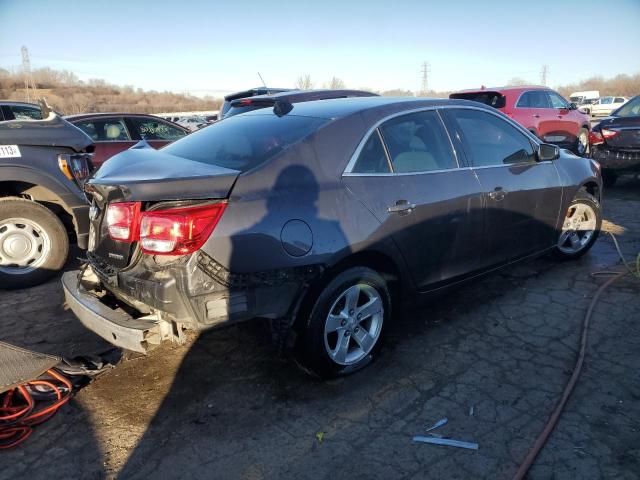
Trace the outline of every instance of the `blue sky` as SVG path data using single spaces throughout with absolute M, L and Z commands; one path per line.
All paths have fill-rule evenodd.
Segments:
M 72 70 L 82 79 L 101 78 L 114 83 L 144 88 L 201 94 L 234 91 L 259 85 L 258 70 L 270 86 L 291 87 L 300 74 L 309 73 L 317 88 L 336 75 L 352 88 L 366 87 L 381 90 L 396 88 L 419 90 L 421 83 L 420 68 L 423 61 L 430 62 L 429 88 L 444 90 L 503 84 L 515 76 L 538 84 L 542 65 L 549 65 L 548 83 L 552 86 L 577 81 L 598 74 L 607 77 L 622 73 L 640 73 L 640 0 L 582 1 L 567 0 L 507 1 L 498 0 L 398 1 L 251 1 L 48 0 L 0 0 L 0 67 L 18 69 L 22 44 L 29 48 L 32 66 Z

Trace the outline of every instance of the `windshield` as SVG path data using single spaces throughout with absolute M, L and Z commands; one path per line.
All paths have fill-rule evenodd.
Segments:
M 620 117 L 629 117 L 640 116 L 640 96 L 638 96 L 629 101 L 613 113 L 613 116 Z
M 244 172 L 255 167 L 311 134 L 329 120 L 328 119 L 289 115 L 281 117 L 269 113 L 269 115 L 243 115 L 227 118 L 208 127 L 198 131 L 162 149 L 168 153 L 195 161 L 219 166 Z

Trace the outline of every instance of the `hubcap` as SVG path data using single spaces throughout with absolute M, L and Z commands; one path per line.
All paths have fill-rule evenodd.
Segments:
M 368 355 L 376 344 L 381 332 L 384 315 L 384 308 L 380 294 L 374 287 L 364 284 L 358 284 L 348 288 L 339 296 L 333 304 L 326 319 L 324 333 L 325 347 L 327 352 L 333 361 L 341 365 L 351 365 L 360 361 Z
M 49 237 L 41 226 L 31 220 L 20 218 L 11 218 L 0 221 L 0 272 L 12 274 L 23 274 L 28 273 L 39 267 L 47 259 L 50 249 Z
M 573 254 L 578 252 L 585 248 L 594 235 L 596 228 L 596 214 L 592 207 L 586 204 L 578 203 L 570 207 L 564 221 L 561 235 L 558 241 L 558 249 L 564 253 Z
M 578 143 L 578 151 L 581 155 L 585 153 L 587 149 L 588 139 L 588 137 L 586 133 L 582 132 L 579 136 Z

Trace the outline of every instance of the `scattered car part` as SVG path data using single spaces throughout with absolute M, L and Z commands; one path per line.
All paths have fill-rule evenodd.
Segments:
M 457 440 L 453 439 L 445 438 L 440 438 L 432 436 L 414 436 L 413 439 L 414 442 L 426 443 L 445 446 L 449 446 L 467 449 L 478 450 L 479 447 L 477 443 Z

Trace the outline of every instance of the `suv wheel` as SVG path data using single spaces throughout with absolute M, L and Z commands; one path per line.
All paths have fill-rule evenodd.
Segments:
M 385 280 L 375 271 L 364 267 L 357 267 L 346 270 L 335 277 L 323 290 L 316 301 L 302 333 L 299 348 L 302 363 L 324 379 L 354 372 L 367 365 L 373 358 L 380 348 L 384 325 L 389 321 L 391 314 L 391 296 Z
M 562 228 L 557 244 L 555 252 L 555 256 L 561 260 L 578 258 L 585 254 L 594 244 L 599 234 L 602 221 L 600 204 L 594 196 L 581 189 L 570 204 L 563 223 Z
M 64 226 L 57 216 L 47 208 L 30 200 L 15 198 L 0 199 L 0 288 L 11 289 L 28 287 L 44 282 L 64 266 L 68 254 L 68 237 Z

